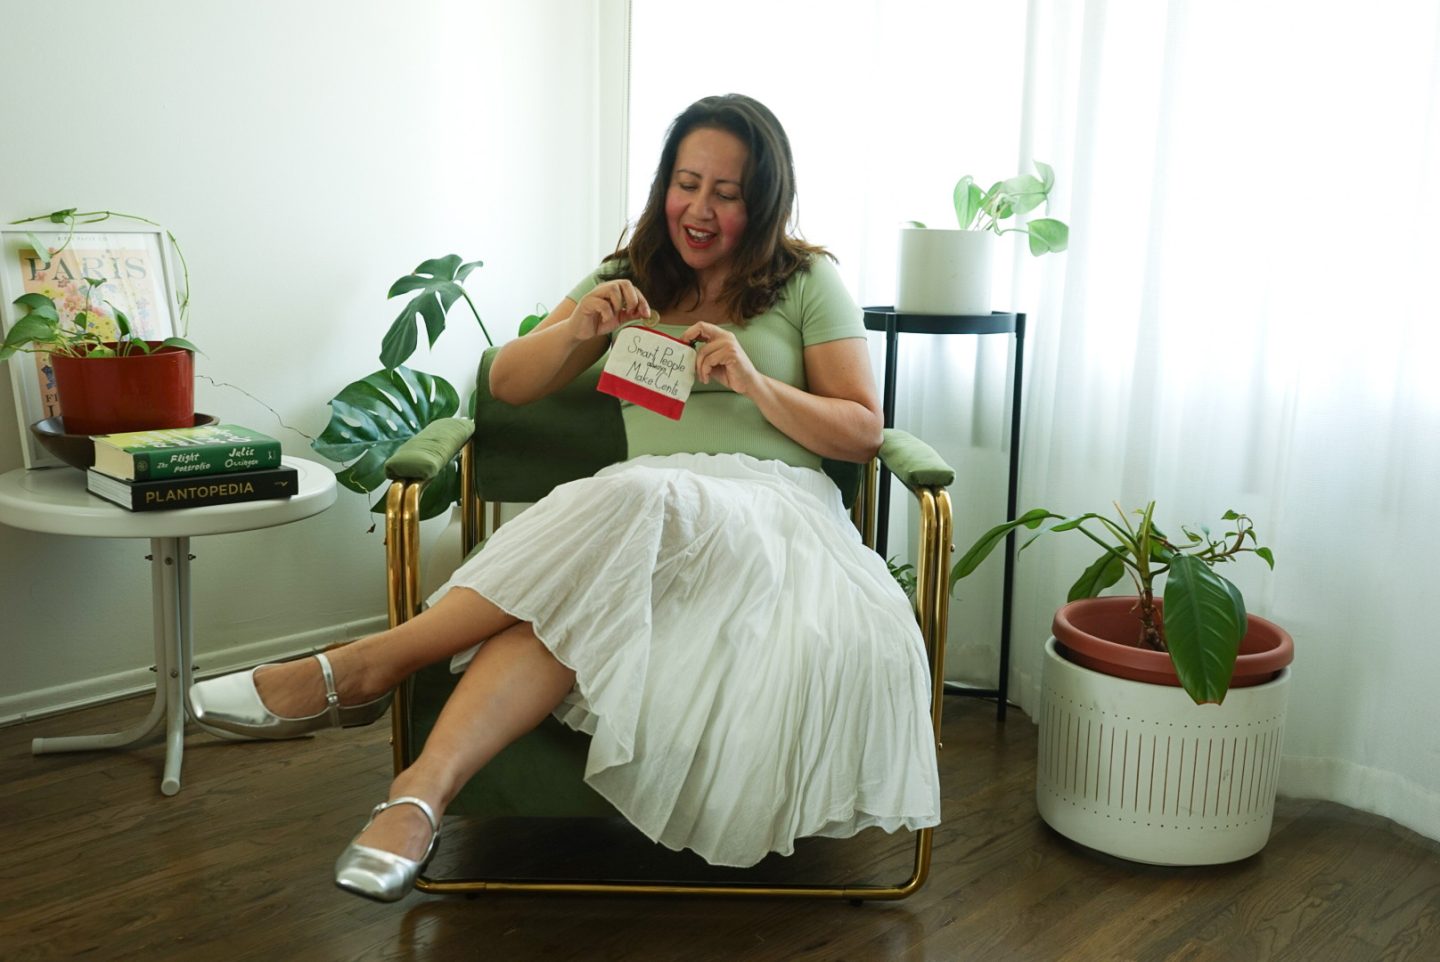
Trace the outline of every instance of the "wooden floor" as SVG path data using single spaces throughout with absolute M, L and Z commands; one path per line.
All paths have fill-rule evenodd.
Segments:
M 412 895 L 396 906 L 376 905 L 338 892 L 330 883 L 331 864 L 388 781 L 387 725 L 286 743 L 224 743 L 198 732 L 188 739 L 182 791 L 171 799 L 158 793 L 160 745 L 130 752 L 30 757 L 29 738 L 113 729 L 144 714 L 144 704 L 134 700 L 0 730 L 0 959 L 291 960 L 727 960 L 1237 960 L 1440 960 L 1440 845 L 1374 817 L 1327 803 L 1281 800 L 1270 846 L 1243 864 L 1207 869 L 1166 869 L 1129 864 L 1083 850 L 1052 833 L 1037 817 L 1032 803 L 1035 729 L 1022 714 L 997 726 L 992 703 L 949 698 L 942 763 L 945 804 L 930 882 L 914 897 L 898 904 L 499 896 L 470 899 Z M 627 865 L 653 856 L 607 826 L 588 843 L 574 828 L 504 826 L 465 846 L 461 826 L 447 827 L 446 858 L 465 861 L 477 847 L 507 860 L 579 850 L 564 863 L 582 863 L 613 845 L 632 845 Z M 871 832 L 875 839 L 817 843 L 767 869 L 773 872 L 855 858 L 860 871 L 898 878 L 911 842 Z

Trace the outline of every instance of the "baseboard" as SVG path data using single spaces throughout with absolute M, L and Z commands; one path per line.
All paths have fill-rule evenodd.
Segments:
M 1279 793 L 1285 796 L 1333 801 L 1351 808 L 1383 816 L 1428 838 L 1440 840 L 1440 795 L 1421 786 L 1400 774 L 1334 758 L 1289 756 L 1283 758 L 1280 771 Z
M 0 696 L 0 728 L 153 691 L 155 683 L 153 665 L 6 696 Z M 205 653 L 196 677 L 205 677 L 322 649 L 340 639 L 353 638 L 382 630 L 389 624 L 383 616 L 253 642 Z

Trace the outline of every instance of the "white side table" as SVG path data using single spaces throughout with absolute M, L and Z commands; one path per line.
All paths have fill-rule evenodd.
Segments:
M 334 473 L 317 462 L 286 456 L 282 463 L 298 470 L 298 493 L 290 498 L 151 512 L 131 512 L 87 492 L 85 473 L 72 469 L 13 470 L 0 476 L 0 523 L 43 533 L 92 537 L 150 538 L 155 654 L 157 681 L 154 701 L 147 718 L 117 733 L 33 739 L 32 754 L 134 747 L 152 741 L 163 731 L 167 746 L 161 789 L 168 797 L 179 792 L 185 724 L 194 715 L 187 701 L 193 663 L 189 537 L 253 530 L 301 520 L 327 509 L 337 498 Z

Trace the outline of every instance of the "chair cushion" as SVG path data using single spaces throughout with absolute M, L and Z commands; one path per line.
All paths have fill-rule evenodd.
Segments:
M 449 461 L 458 454 L 473 432 L 472 422 L 461 418 L 445 418 L 433 421 L 420 432 L 398 448 L 385 463 L 386 474 L 391 480 L 426 481 L 434 479 Z
M 931 446 L 907 433 L 894 429 L 885 429 L 881 457 L 886 467 L 911 489 L 919 487 L 948 487 L 954 480 L 955 470 L 947 464 Z

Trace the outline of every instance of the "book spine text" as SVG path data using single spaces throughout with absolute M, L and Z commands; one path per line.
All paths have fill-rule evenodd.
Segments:
M 189 446 L 181 448 L 135 452 L 135 480 L 178 478 L 274 468 L 280 465 L 280 444 L 276 443 L 230 444 L 218 446 Z

